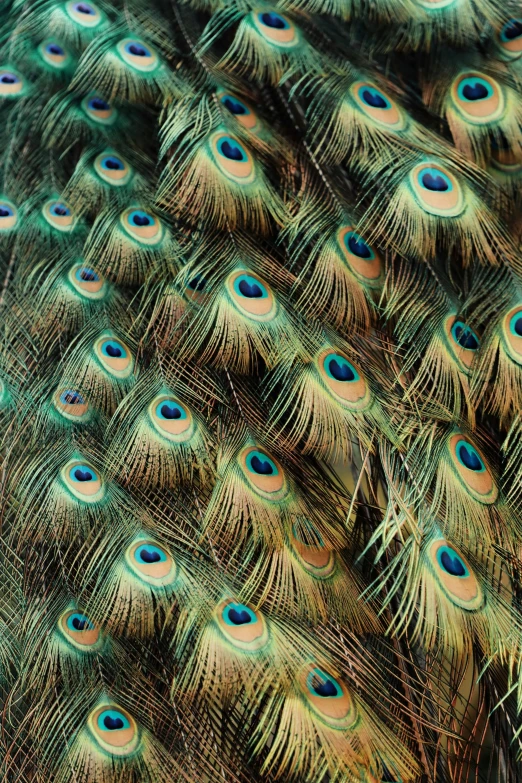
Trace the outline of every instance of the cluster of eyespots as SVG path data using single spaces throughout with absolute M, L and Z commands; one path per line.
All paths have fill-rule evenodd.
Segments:
M 98 95 L 91 95 L 82 100 L 82 108 L 88 118 L 97 124 L 104 125 L 112 125 L 116 121 L 117 115 L 117 110 L 107 101 L 102 97 Z
M 471 611 L 480 608 L 484 600 L 482 590 L 476 577 L 471 568 L 461 553 L 444 539 L 438 539 L 430 545 L 429 556 L 434 574 L 440 586 L 453 603 L 461 608 Z
M 155 70 L 159 64 L 159 59 L 155 51 L 148 45 L 138 39 L 131 39 L 127 38 L 117 43 L 117 50 L 121 58 L 125 64 L 130 66 L 134 69 L 141 72 L 149 73 Z
M 446 217 L 457 217 L 464 209 L 464 200 L 461 188 L 453 174 L 440 165 L 432 163 L 423 163 L 414 167 L 410 173 L 410 184 L 417 201 L 423 210 L 430 214 Z
M 273 319 L 277 312 L 277 304 L 269 285 L 259 277 L 250 272 L 236 271 L 227 278 L 227 289 L 232 300 L 241 313 L 253 320 L 266 322 Z

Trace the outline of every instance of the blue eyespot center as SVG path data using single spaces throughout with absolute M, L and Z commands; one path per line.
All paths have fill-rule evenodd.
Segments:
M 154 218 L 149 214 L 143 211 L 133 211 L 129 217 L 129 222 L 137 227 L 146 227 L 152 225 L 154 222 Z
M 1 206 L 0 207 L 0 218 L 4 218 L 11 217 L 14 215 L 14 211 L 10 207 L 3 205 Z
M 111 108 L 109 103 L 103 99 L 99 97 L 95 97 L 90 99 L 88 105 L 90 110 L 97 111 L 107 111 Z
M 82 267 L 78 269 L 75 275 L 77 279 L 86 282 L 98 282 L 100 279 L 99 275 L 92 268 Z
M 360 258 L 369 260 L 374 258 L 374 254 L 372 250 L 358 234 L 354 232 L 347 233 L 344 240 L 347 249 L 354 255 Z
M 477 337 L 470 327 L 460 321 L 456 321 L 453 325 L 451 331 L 453 337 L 460 346 L 468 350 L 476 351 L 479 347 L 479 341 Z
M 85 401 L 82 395 L 78 392 L 74 390 L 66 390 L 61 393 L 60 397 L 60 401 L 64 404 L 71 405 L 84 405 Z
M 374 88 L 368 87 L 362 87 L 359 92 L 359 95 L 362 101 L 367 105 L 373 108 L 382 109 L 390 109 L 391 105 L 387 98 L 384 95 Z
M 156 411 L 156 415 L 161 419 L 171 420 L 186 419 L 187 415 L 181 405 L 172 401 L 164 402 L 159 404 Z
M 101 349 L 102 353 L 107 356 L 111 358 L 124 358 L 128 355 L 126 351 L 122 344 L 114 340 L 108 340 L 103 343 Z
M 103 158 L 101 162 L 102 167 L 109 170 L 120 171 L 124 170 L 125 165 L 122 160 L 115 156 L 108 156 Z
M 354 366 L 346 359 L 342 356 L 337 354 L 331 354 L 325 358 L 324 367 L 328 375 L 335 380 L 341 382 L 353 382 L 359 380 L 360 376 Z
M 65 217 L 71 215 L 71 211 L 65 204 L 58 202 L 53 204 L 50 208 L 50 213 L 58 217 Z
M 221 100 L 222 103 L 228 111 L 235 115 L 244 115 L 249 113 L 247 107 L 236 99 L 231 96 L 224 96 Z
M 516 19 L 512 19 L 506 24 L 502 30 L 501 35 L 502 38 L 507 41 L 510 41 L 522 36 L 522 20 Z
M 247 156 L 244 150 L 237 141 L 229 137 L 222 137 L 218 143 L 219 152 L 227 159 L 239 162 L 243 162 L 247 160 Z
M 470 101 L 484 100 L 489 97 L 490 91 L 484 83 L 477 81 L 477 82 L 466 84 L 462 87 L 462 93 L 465 98 Z
M 90 5 L 86 3 L 76 3 L 74 6 L 74 10 L 81 14 L 90 15 L 96 15 L 95 9 Z
M 130 42 L 125 45 L 125 51 L 134 56 L 141 57 L 151 57 L 151 52 L 143 45 L 137 42 Z
M 278 475 L 279 471 L 272 459 L 262 452 L 258 451 L 252 451 L 247 455 L 246 464 L 250 471 L 258 475 L 268 476 L 272 476 Z
M 268 27 L 281 30 L 289 28 L 289 24 L 286 19 L 280 15 L 274 12 L 262 12 L 258 17 L 262 24 Z
M 437 561 L 442 569 L 452 576 L 460 577 L 460 578 L 469 576 L 469 571 L 462 559 L 454 549 L 448 546 L 441 546 L 437 552 Z
M 0 82 L 7 85 L 10 85 L 18 83 L 22 80 L 15 74 L 10 72 L 8 73 L 4 72 L 0 77 Z
M 87 616 L 83 614 L 79 613 L 74 613 L 67 618 L 67 626 L 70 630 L 78 632 L 86 631 L 90 630 L 94 630 L 95 626 Z
M 519 337 L 522 337 L 522 312 L 518 312 L 513 315 L 510 322 L 510 329 L 513 334 Z
M 83 483 L 87 482 L 96 481 L 98 478 L 94 470 L 86 465 L 76 465 L 70 472 L 70 476 L 73 481 L 77 481 Z
M 452 186 L 450 181 L 446 176 L 436 169 L 431 170 L 425 170 L 421 173 L 420 180 L 423 187 L 430 191 L 437 192 L 445 192 L 451 190 Z
M 342 689 L 335 679 L 319 668 L 315 668 L 308 674 L 306 682 L 309 690 L 314 696 L 319 696 L 323 698 L 337 698 L 343 695 Z
M 268 298 L 268 292 L 264 285 L 257 279 L 249 275 L 239 275 L 234 282 L 234 289 L 238 295 L 247 298 Z
M 114 709 L 108 709 L 99 714 L 97 721 L 98 727 L 104 731 L 113 731 L 126 729 L 130 728 L 130 723 L 124 714 L 118 710 Z
M 463 440 L 462 440 L 457 443 L 456 450 L 457 456 L 459 460 L 466 468 L 475 472 L 481 472 L 485 471 L 485 466 L 480 456 L 475 448 L 469 443 Z
M 55 43 L 51 43 L 46 46 L 46 52 L 52 55 L 61 56 L 62 56 L 66 53 L 62 47 Z
M 166 554 L 159 547 L 149 544 L 144 544 L 137 548 L 135 554 L 137 561 L 149 565 L 160 562 L 165 562 L 167 558 Z
M 249 624 L 257 623 L 257 618 L 254 612 L 247 605 L 230 603 L 225 608 L 223 611 L 223 617 L 226 624 L 237 626 Z

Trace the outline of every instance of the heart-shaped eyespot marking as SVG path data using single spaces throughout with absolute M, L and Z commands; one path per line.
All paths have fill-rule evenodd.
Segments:
M 173 584 L 177 577 L 177 567 L 170 553 L 158 543 L 145 540 L 137 540 L 126 550 L 126 561 L 134 575 L 138 577 L 140 581 L 152 587 L 163 588 Z
M 287 48 L 295 46 L 299 43 L 300 39 L 299 33 L 295 25 L 286 17 L 274 10 L 267 10 L 259 12 L 251 12 L 250 16 L 250 20 L 256 30 L 266 42 L 276 47 Z
M 247 447 L 238 455 L 238 462 L 246 479 L 251 487 L 267 499 L 275 501 L 281 500 L 288 492 L 284 470 L 275 457 L 256 447 Z
M 265 322 L 273 319 L 278 311 L 278 306 L 273 293 L 267 283 L 258 276 L 248 272 L 236 271 L 227 278 L 226 285 L 227 290 L 234 304 L 241 314 L 252 320 Z
M 149 407 L 148 412 L 154 426 L 157 431 L 164 437 L 176 442 L 183 442 L 187 441 L 192 437 L 196 430 L 196 424 L 188 407 L 180 401 L 166 395 L 160 395 L 153 400 Z
M 105 487 L 100 475 L 91 465 L 77 460 L 73 460 L 64 467 L 61 472 L 62 479 L 70 493 L 77 499 L 87 503 L 94 503 L 102 500 L 105 492 Z
M 340 382 L 349 382 L 357 380 L 358 378 L 355 368 L 346 361 L 342 361 L 342 357 L 335 357 L 330 359 L 328 366 L 328 370 L 334 379 Z
M 161 561 L 161 553 L 155 550 L 153 550 L 144 546 L 141 550 L 139 554 L 140 559 L 145 563 L 148 564 L 156 563 Z
M 358 719 L 357 708 L 345 683 L 317 665 L 310 664 L 302 668 L 298 676 L 298 681 L 302 695 L 310 708 L 320 719 L 324 723 L 333 728 L 340 730 L 347 730 L 355 725 Z
M 266 646 L 269 641 L 269 632 L 264 618 L 262 614 L 248 605 L 236 602 L 232 600 L 227 600 L 220 603 L 214 611 L 214 619 L 224 638 L 236 648 L 248 652 L 257 652 Z
M 438 539 L 430 544 L 428 555 L 432 571 L 439 585 L 454 604 L 466 610 L 473 611 L 482 607 L 484 600 L 482 589 L 471 567 L 462 554 L 451 544 L 444 539 Z
M 239 290 L 242 295 L 248 298 L 258 298 L 262 297 L 264 292 L 260 285 L 256 282 L 251 282 L 243 278 L 238 285 Z
M 65 612 L 61 617 L 58 624 L 59 629 L 65 636 L 69 644 L 85 652 L 91 653 L 103 643 L 100 630 L 92 620 L 85 614 L 73 609 Z
M 105 335 L 100 337 L 96 342 L 94 346 L 95 355 L 104 370 L 116 378 L 126 378 L 131 375 L 134 365 L 134 359 L 129 348 L 122 341 L 111 336 L 105 332 Z
M 445 178 L 439 174 L 434 174 L 430 172 L 425 172 L 422 176 L 421 180 L 424 187 L 429 190 L 439 192 L 444 192 L 450 189 L 450 185 L 446 178 Z
M 277 470 L 273 462 L 256 454 L 251 458 L 250 462 L 250 466 L 253 471 L 259 475 L 273 475 Z
M 106 752 L 113 756 L 125 757 L 134 753 L 139 745 L 140 739 L 137 724 L 129 713 L 121 707 L 114 705 L 108 705 L 96 708 L 90 715 L 88 721 L 89 728 L 97 744 Z
M 465 205 L 462 190 L 455 176 L 448 170 L 437 163 L 419 164 L 412 169 L 409 176 L 409 182 L 419 206 L 426 212 L 430 214 L 451 217 L 455 217 L 463 211 Z
M 348 357 L 337 351 L 324 350 L 316 359 L 316 368 L 323 382 L 339 403 L 348 408 L 355 410 L 362 410 L 369 405 L 371 398 L 370 390 L 362 373 Z
M 463 73 L 458 76 L 452 84 L 450 92 L 452 103 L 452 109 L 457 111 L 471 124 L 480 125 L 487 124 L 500 118 L 504 113 L 506 101 L 503 89 L 492 77 L 481 73 Z
M 496 501 L 498 494 L 498 490 L 493 478 L 491 471 L 487 465 L 485 459 L 469 439 L 458 433 L 451 434 L 448 441 L 449 455 L 457 476 L 467 493 L 476 500 L 484 504 L 490 504 Z
M 73 472 L 73 476 L 75 480 L 82 482 L 91 481 L 95 481 L 95 474 L 91 471 L 87 469 L 77 468 Z
M 231 623 L 236 626 L 241 625 L 248 623 L 255 622 L 255 617 L 252 617 L 252 613 L 244 609 L 239 608 L 231 607 L 228 612 L 228 618 Z
M 253 157 L 244 144 L 235 137 L 228 133 L 218 131 L 213 134 L 209 140 L 209 144 L 213 159 L 222 174 L 237 185 L 248 185 L 255 181 L 256 175 L 256 170 Z
M 406 127 L 407 115 L 399 104 L 376 85 L 372 83 L 359 81 L 351 84 L 344 106 L 350 109 L 349 118 L 353 111 L 353 103 L 357 107 L 358 115 L 357 121 L 367 124 L 369 119 L 372 128 L 378 127 L 385 132 L 399 133 Z

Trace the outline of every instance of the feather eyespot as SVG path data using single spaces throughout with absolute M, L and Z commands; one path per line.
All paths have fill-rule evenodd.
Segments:
M 343 354 L 329 350 L 324 350 L 316 360 L 316 367 L 322 380 L 333 395 L 343 406 L 355 410 L 361 410 L 367 407 L 371 398 L 370 389 L 364 377 L 358 368 Z
M 305 570 L 316 578 L 328 578 L 335 571 L 336 563 L 335 552 L 326 548 L 321 536 L 312 524 L 306 520 L 305 536 L 301 526 L 294 525 L 289 537 L 292 548 L 297 558 Z
M 481 503 L 490 504 L 496 501 L 499 493 L 490 470 L 485 460 L 476 447 L 468 439 L 457 433 L 450 436 L 448 443 L 449 453 L 454 467 L 461 482 L 472 497 Z
M 498 40 L 505 54 L 510 58 L 516 59 L 522 55 L 522 19 L 510 19 L 501 29 L 498 35 Z
M 101 97 L 97 95 L 91 95 L 82 100 L 82 108 L 88 118 L 98 124 L 107 125 L 111 125 L 116 121 L 117 115 L 117 110 L 111 106 L 111 104 Z
M 88 417 L 90 412 L 89 405 L 82 394 L 75 389 L 59 389 L 53 396 L 53 404 L 58 411 L 63 417 L 72 421 L 80 421 Z
M 255 169 L 253 157 L 243 144 L 242 144 L 234 137 L 224 132 L 218 131 L 211 136 L 210 143 L 210 147 L 215 161 L 221 172 L 228 178 L 239 184 L 249 184 L 254 180 L 255 174 Z
M 128 163 L 122 158 L 114 153 L 110 152 L 104 152 L 96 157 L 94 163 L 94 168 L 97 174 L 103 181 L 112 186 L 119 187 L 127 184 L 132 176 L 132 170 Z
M 6 97 L 18 95 L 24 90 L 25 83 L 23 77 L 18 73 L 10 69 L 0 69 L 0 97 Z
M 503 338 L 507 352 L 511 359 L 518 364 L 522 366 L 522 307 L 519 305 L 512 309 L 504 316 L 502 324 L 502 330 Z
M 124 63 L 141 72 L 152 72 L 158 67 L 159 59 L 155 51 L 141 40 L 137 39 L 126 38 L 117 43 L 117 50 Z
M 262 321 L 268 321 L 273 319 L 277 312 L 277 304 L 273 294 L 267 283 L 257 276 L 249 272 L 236 271 L 230 275 L 227 281 L 227 289 L 232 300 L 239 310 L 253 320 Z
M 71 59 L 69 54 L 65 48 L 60 44 L 52 40 L 50 41 L 43 41 L 38 48 L 38 52 L 45 63 L 56 69 L 60 70 L 66 68 Z
M 193 418 L 189 409 L 172 397 L 165 395 L 160 395 L 153 400 L 148 409 L 150 418 L 155 429 L 164 437 L 171 441 L 180 443 L 188 440 L 192 437 L 195 427 Z
M 177 568 L 174 560 L 168 551 L 153 541 L 140 539 L 129 546 L 126 552 L 126 560 L 131 569 L 140 580 L 153 587 L 163 587 L 171 584 L 175 581 L 177 574 Z
M 452 315 L 448 317 L 445 323 L 445 333 L 452 353 L 464 372 L 468 372 L 474 360 L 476 353 L 480 346 L 480 340 L 472 329 L 462 321 Z
M 288 490 L 283 469 L 275 457 L 270 456 L 264 451 L 255 447 L 246 447 L 240 454 L 238 459 L 244 475 L 254 490 L 263 497 L 270 500 L 280 500 L 286 495 Z
M 51 227 L 61 232 L 68 232 L 73 231 L 77 223 L 77 218 L 73 210 L 66 202 L 62 201 L 50 200 L 42 208 L 42 215 Z
M 131 715 L 121 707 L 113 705 L 104 705 L 96 709 L 89 715 L 88 722 L 89 729 L 99 747 L 104 751 L 112 756 L 126 757 L 135 752 L 140 742 L 140 738 L 137 724 Z
M 264 648 L 269 642 L 269 632 L 263 615 L 258 611 L 245 604 L 235 602 L 231 600 L 225 600 L 219 604 L 214 613 L 215 620 L 221 632 L 227 640 L 240 650 L 247 652 L 256 652 Z
M 301 692 L 308 705 L 319 719 L 325 722 L 332 728 L 337 728 L 341 730 L 354 727 L 358 719 L 357 709 L 348 689 L 343 682 L 314 664 L 309 664 L 303 668 L 298 676 L 298 680 Z
M 62 477 L 68 489 L 75 498 L 85 502 L 92 503 L 100 501 L 103 497 L 105 493 L 105 488 L 101 478 L 97 471 L 89 464 L 77 460 L 73 460 L 64 467 L 61 472 Z
M 120 221 L 127 234 L 134 240 L 146 245 L 151 246 L 159 244 L 163 237 L 163 226 L 159 219 L 149 212 L 142 209 L 132 207 L 125 210 L 120 217 Z
M 8 232 L 17 226 L 19 217 L 17 209 L 13 203 L 4 199 L 0 200 L 0 232 Z
M 464 209 L 464 200 L 461 188 L 455 177 L 439 164 L 431 163 L 422 163 L 414 167 L 410 173 L 410 184 L 417 201 L 423 210 L 433 215 L 451 217 L 458 216 Z
M 451 88 L 451 97 L 456 108 L 465 118 L 470 123 L 480 125 L 499 119 L 503 115 L 505 108 L 505 102 L 504 95 L 498 83 L 490 77 L 480 73 L 465 73 L 458 76 L 454 81 Z
M 101 641 L 100 629 L 84 614 L 74 610 L 67 610 L 61 617 L 59 621 L 59 627 L 62 632 L 70 643 L 75 647 L 81 650 L 89 651 L 98 646 Z
M 337 240 L 343 257 L 354 275 L 367 285 L 376 287 L 380 284 L 382 272 L 382 261 L 380 257 L 370 245 L 350 226 L 340 228 L 337 233 Z
M 68 274 L 69 281 L 77 292 L 84 297 L 93 300 L 103 299 L 107 292 L 107 284 L 103 276 L 93 268 L 85 266 L 81 264 L 72 266 Z
M 231 94 L 220 90 L 217 95 L 220 102 L 243 126 L 249 130 L 254 130 L 257 126 L 259 122 L 257 115 L 252 108 L 243 100 Z
M 132 373 L 134 362 L 133 357 L 128 347 L 121 341 L 108 336 L 103 336 L 97 340 L 94 346 L 94 350 L 97 357 L 104 369 L 117 378 L 126 378 Z
M 283 48 L 288 48 L 298 45 L 300 36 L 297 29 L 293 23 L 286 17 L 275 11 L 259 11 L 257 12 L 252 12 L 250 16 L 256 30 L 268 43 Z
M 357 82 L 350 87 L 350 93 L 358 108 L 367 116 L 379 124 L 389 129 L 398 131 L 404 129 L 406 122 L 406 115 L 396 102 L 375 85 L 368 82 Z
M 440 586 L 452 602 L 461 608 L 471 611 L 479 609 L 483 605 L 484 597 L 479 583 L 473 571 L 461 553 L 444 539 L 438 539 L 431 544 L 428 555 L 431 567 Z
M 80 26 L 86 28 L 96 28 L 103 20 L 103 16 L 100 10 L 93 3 L 83 2 L 76 2 L 72 0 L 66 3 L 66 10 L 71 20 Z

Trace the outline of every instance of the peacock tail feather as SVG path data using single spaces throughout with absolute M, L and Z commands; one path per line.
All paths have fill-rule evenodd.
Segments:
M 4 0 L 0 13 L 0 783 L 517 783 L 522 777 L 522 12 L 516 0 Z

